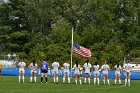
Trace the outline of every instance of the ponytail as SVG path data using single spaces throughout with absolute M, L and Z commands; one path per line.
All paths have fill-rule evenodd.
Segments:
M 87 60 L 87 65 L 88 67 L 89 60 Z
M 78 67 L 78 62 L 76 62 L 76 67 Z

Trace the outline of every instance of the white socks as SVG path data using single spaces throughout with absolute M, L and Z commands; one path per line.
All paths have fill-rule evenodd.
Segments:
M 63 78 L 63 83 L 65 83 L 65 78 Z
M 86 78 L 84 78 L 84 83 L 86 83 Z M 88 78 L 88 81 L 90 85 L 90 78 Z
M 130 86 L 130 79 L 128 79 L 128 86 Z M 127 84 L 127 79 L 125 79 L 125 87 Z
M 76 85 L 77 83 L 77 78 L 75 81 Z
M 94 86 L 96 83 L 96 79 L 97 79 L 97 82 L 99 86 L 99 78 L 98 78 L 94 78 Z
M 81 79 L 79 80 L 80 84 L 82 84 L 81 81 Z
M 125 79 L 125 87 L 127 83 L 127 79 Z
M 117 80 L 115 78 L 114 83 L 115 84 L 117 84 Z M 121 84 L 121 80 L 120 79 L 118 80 L 119 84 Z
M 96 83 L 96 78 L 94 78 L 94 86 Z
M 21 76 L 19 76 L 18 78 L 19 80 L 19 84 L 20 82 Z
M 114 83 L 115 85 L 117 81 L 117 80 L 115 78 Z
M 24 84 L 24 76 L 22 76 L 23 82 Z
M 22 76 L 23 84 L 24 82 L 24 76 Z M 21 76 L 19 76 L 19 79 L 18 77 L 19 80 L 19 84 L 20 82 Z
M 70 78 L 68 78 L 68 83 L 70 83 Z
M 57 76 L 56 81 L 58 84 L 58 78 Z
M 54 84 L 55 82 L 55 76 L 54 78 Z
M 30 77 L 30 82 L 32 82 L 32 77 Z
M 130 86 L 130 79 L 128 79 L 128 86 Z
M 84 83 L 86 83 L 86 78 L 84 78 Z
M 121 80 L 119 78 L 119 84 L 121 84 Z
M 90 85 L 90 78 L 88 78 L 88 81 Z
M 103 83 L 105 86 L 105 80 L 104 78 Z
M 97 78 L 98 84 L 99 86 L 99 78 Z
M 82 84 L 81 79 L 79 79 L 80 84 Z M 75 83 L 77 84 L 77 79 L 75 79 Z
M 109 79 L 107 80 L 108 84 L 109 86 L 110 84 Z
M 36 82 L 36 77 L 34 77 L 34 81 Z
M 65 78 L 63 78 L 63 83 L 65 83 Z M 68 83 L 70 83 L 70 78 L 68 78 Z
M 32 82 L 32 77 L 30 77 L 30 82 Z M 34 82 L 36 82 L 36 77 L 34 77 Z

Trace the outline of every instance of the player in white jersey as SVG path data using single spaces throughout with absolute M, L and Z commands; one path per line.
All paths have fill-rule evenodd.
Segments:
M 128 61 L 124 66 L 125 76 L 126 76 L 125 81 L 125 86 L 127 83 L 128 81 L 128 86 L 130 86 L 130 77 L 132 68 L 129 63 Z
M 90 65 L 89 61 L 88 59 L 84 65 L 83 65 L 85 73 L 84 79 L 84 83 L 86 83 L 86 79 L 88 76 L 88 81 L 90 84 L 90 75 L 91 63 Z
M 69 70 L 70 64 L 69 63 L 65 63 L 63 64 L 64 70 L 63 83 L 65 83 L 65 79 L 67 75 L 68 79 L 68 83 L 70 83 L 70 78 L 69 73 L 70 75 Z
M 22 61 L 18 63 L 19 71 L 19 76 L 18 80 L 19 78 L 19 84 L 20 82 L 21 76 L 24 84 L 24 76 L 26 63 Z
M 103 82 L 105 85 L 105 78 L 107 81 L 109 86 L 110 84 L 108 76 L 108 73 L 110 69 L 111 68 L 107 65 L 106 60 L 105 62 L 102 66 L 101 68 L 102 72 Z
M 120 85 L 121 83 L 121 79 L 120 79 L 122 67 L 121 69 L 121 66 L 118 64 L 114 66 L 115 70 L 115 77 L 114 81 L 115 85 L 118 79 L 119 83 Z
M 98 82 L 98 86 L 99 84 L 99 78 L 100 72 L 99 71 L 99 67 L 98 63 L 95 63 L 93 67 L 94 69 L 94 84 L 96 84 L 96 78 Z
M 77 83 L 77 77 L 79 80 L 80 84 L 82 84 L 80 74 L 81 76 L 80 71 L 80 66 L 77 61 L 76 64 L 73 66 L 74 70 L 74 75 L 76 85 Z
M 57 62 L 53 62 L 52 66 L 53 68 L 54 81 L 55 84 L 55 80 L 57 84 L 58 82 L 58 73 L 59 63 Z
M 35 60 L 34 59 L 30 65 L 30 82 L 32 82 L 32 78 L 34 75 L 34 82 L 36 82 L 36 78 L 37 68 L 37 64 Z

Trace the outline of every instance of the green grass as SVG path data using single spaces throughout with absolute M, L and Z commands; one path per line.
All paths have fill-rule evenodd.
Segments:
M 25 77 L 25 83 L 18 83 L 18 77 L 16 76 L 4 76 L 0 77 L 0 93 L 140 93 L 139 91 L 140 85 L 140 81 L 138 80 L 131 80 L 131 86 L 123 86 L 124 82 L 124 80 L 122 80 L 123 85 L 114 85 L 114 80 L 112 79 L 110 79 L 111 85 L 102 85 L 102 80 L 100 80 L 100 84 L 101 83 L 99 86 L 95 85 L 93 85 L 93 79 L 91 79 L 91 84 L 81 84 L 83 85 L 78 84 L 74 84 L 74 80 L 72 77 L 71 82 L 71 84 L 62 84 L 62 78 L 59 78 L 59 84 L 57 84 L 53 83 L 53 78 L 51 77 L 49 77 L 49 81 L 46 85 L 46 83 L 40 83 L 40 77 L 37 78 L 37 83 L 29 83 L 29 77 Z M 82 80 L 83 82 L 83 79 Z

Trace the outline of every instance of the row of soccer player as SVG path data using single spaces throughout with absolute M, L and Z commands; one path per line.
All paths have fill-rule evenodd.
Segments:
M 105 60 L 104 64 L 100 67 L 102 68 L 100 69 L 98 64 L 96 62 L 93 66 L 93 67 L 91 65 L 89 62 L 89 60 L 87 60 L 85 64 L 83 66 L 85 75 L 84 76 L 84 82 L 85 84 L 88 78 L 88 83 L 90 83 L 90 70 L 91 68 L 95 69 L 94 70 L 94 84 L 96 84 L 96 80 L 98 85 L 99 85 L 99 75 L 100 75 L 99 71 L 102 71 L 103 82 L 105 85 L 105 80 L 107 80 L 107 82 L 110 86 L 110 83 L 108 77 L 108 73 L 110 69 L 110 68 L 107 64 Z M 46 61 L 42 61 L 44 62 L 41 62 L 40 66 L 41 74 L 41 83 L 43 82 L 43 78 L 45 78 L 47 84 L 48 80 L 48 77 L 47 79 L 48 73 L 48 63 Z M 73 66 L 74 72 L 74 77 L 76 85 L 77 83 L 77 79 L 78 79 L 80 84 L 82 84 L 81 79 L 81 70 L 83 70 L 79 68 L 82 66 L 80 66 L 77 61 L 77 63 Z M 30 82 L 32 82 L 32 78 L 34 75 L 34 82 L 36 82 L 37 65 L 37 64 L 34 59 L 33 61 L 30 65 L 31 73 L 29 74 L 31 74 L 30 78 Z M 126 78 L 125 79 L 125 86 L 127 83 L 128 82 L 129 87 L 130 85 L 130 77 L 131 67 L 128 62 L 126 65 L 125 63 L 124 69 Z M 70 64 L 68 63 L 64 63 L 63 66 L 64 74 L 63 79 L 63 83 L 65 83 L 65 79 L 67 76 L 68 80 L 68 83 L 70 83 L 70 72 L 69 74 L 70 70 L 69 72 Z M 22 76 L 22 78 L 24 84 L 24 80 L 25 66 L 26 66 L 25 62 L 19 62 L 18 67 L 19 65 L 19 84 Z M 115 85 L 118 79 L 119 83 L 120 84 L 121 84 L 120 73 L 122 69 L 122 68 L 118 63 L 115 67 L 115 77 L 114 81 Z M 53 62 L 55 63 L 52 63 L 53 70 L 54 82 L 58 83 L 58 73 L 59 63 L 57 62 Z

